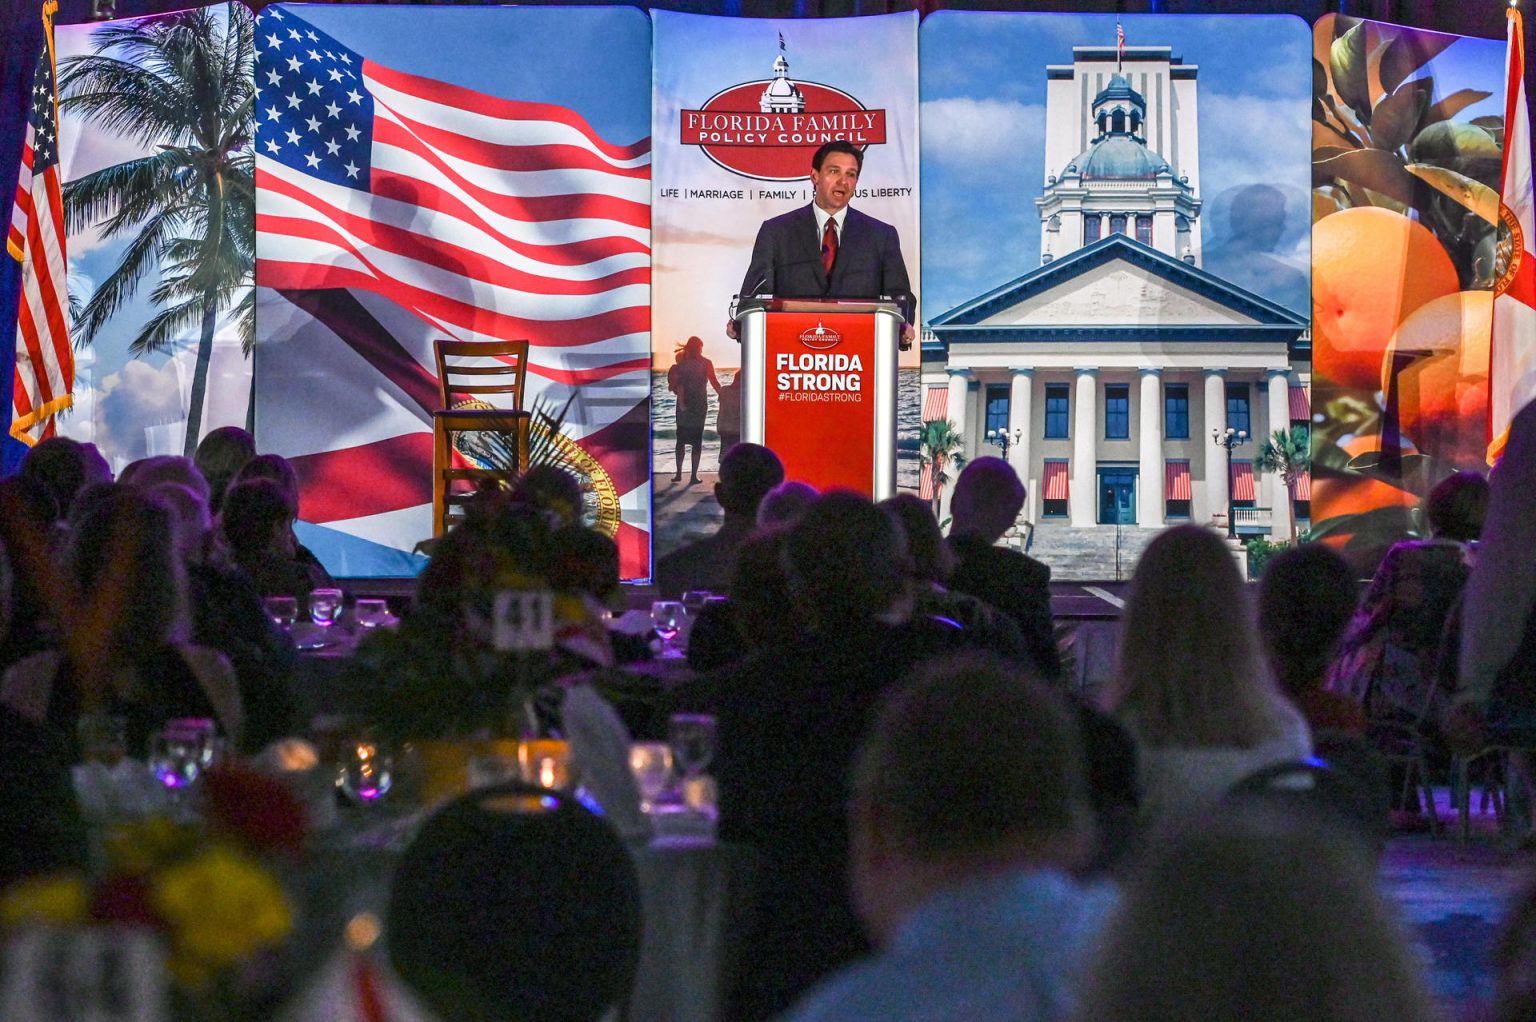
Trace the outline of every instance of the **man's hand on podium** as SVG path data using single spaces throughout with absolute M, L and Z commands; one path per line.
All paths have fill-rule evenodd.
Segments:
M 728 319 L 725 332 L 728 338 L 739 341 L 739 333 L 737 323 L 735 319 Z
M 903 323 L 900 336 L 899 345 L 899 349 L 902 351 L 910 350 L 916 337 L 916 331 L 912 324 L 908 323 Z

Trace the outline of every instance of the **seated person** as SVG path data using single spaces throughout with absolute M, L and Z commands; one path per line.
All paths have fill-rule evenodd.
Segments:
M 982 657 L 934 660 L 887 698 L 856 759 L 849 812 L 852 846 L 851 886 L 859 915 L 880 951 L 826 979 L 783 1018 L 791 1022 L 918 1018 L 934 1022 L 965 1019 L 1024 1020 L 1059 1018 L 1070 1005 L 1075 968 L 1091 947 L 1114 902 L 1107 889 L 1082 890 L 1071 877 L 1090 854 L 1093 828 L 1077 724 L 1063 699 L 1009 666 Z
M 689 590 L 725 591 L 732 577 L 737 549 L 754 530 L 759 506 L 766 495 L 784 480 L 783 464 L 771 450 L 756 444 L 740 443 L 722 457 L 714 493 L 724 513 L 724 520 L 716 533 L 665 554 L 656 562 L 655 585 L 664 599 L 676 599 Z
M 162 504 L 125 490 L 102 502 L 78 523 L 64 563 L 75 614 L 62 631 L 59 649 L 40 653 L 19 662 L 0 679 L 0 699 L 25 716 L 50 728 L 71 763 L 81 758 L 77 729 L 80 716 L 90 705 L 124 718 L 129 755 L 145 757 L 151 736 L 171 718 L 212 718 L 231 741 L 238 743 L 244 714 L 231 663 L 216 651 L 189 643 L 185 578 L 174 549 L 171 516 Z
M 1268 660 L 1283 690 L 1302 712 L 1314 734 L 1329 729 L 1364 734 L 1365 717 L 1358 702 L 1324 688 L 1330 666 L 1355 609 L 1357 588 L 1353 571 L 1344 557 L 1316 542 L 1283 552 L 1268 563 L 1260 583 L 1258 621 Z
M 414 837 L 394 873 L 385 929 L 390 962 L 395 971 L 444 1022 L 596 1022 L 625 1000 L 633 985 L 640 949 L 641 904 L 634 866 L 627 848 L 608 824 L 567 796 L 516 783 L 474 791 L 433 814 Z
M 334 586 L 333 580 L 317 562 L 300 558 L 292 527 L 295 517 L 288 500 L 278 484 L 265 480 L 256 480 L 235 486 L 227 496 L 220 519 L 223 540 L 234 564 L 248 574 L 263 597 L 285 595 L 305 600 L 313 589 Z

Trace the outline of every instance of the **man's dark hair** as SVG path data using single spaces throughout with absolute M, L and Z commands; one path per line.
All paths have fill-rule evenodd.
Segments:
M 843 153 L 854 157 L 858 168 L 861 173 L 864 158 L 862 150 L 846 140 L 842 139 L 835 139 L 820 146 L 813 155 L 812 164 L 813 170 L 820 171 L 826 157 L 833 153 Z
M 1480 536 L 1490 492 L 1490 484 L 1481 473 L 1470 470 L 1461 470 L 1438 482 L 1425 499 L 1424 514 L 1433 537 L 1465 542 L 1477 540 Z
M 70 438 L 55 436 L 39 442 L 28 451 L 18 471 L 19 475 L 37 483 L 53 501 L 53 519 L 61 519 L 65 517 L 74 498 L 88 482 L 84 459 L 84 449 L 82 444 Z
M 931 856 L 989 850 L 1016 838 L 1081 834 L 1090 820 L 1079 729 L 1065 702 L 1014 665 L 972 654 L 928 662 L 887 698 L 857 757 L 853 785 L 858 797 L 886 812 L 898 839 L 917 854 Z
M 836 489 L 822 496 L 786 534 L 785 564 L 791 591 L 798 607 L 825 634 L 839 627 L 863 624 L 890 609 L 894 601 L 904 592 L 910 568 L 904 533 L 895 517 L 858 494 Z
M 270 479 L 253 479 L 230 488 L 224 503 L 221 514 L 224 537 L 230 548 L 237 553 L 260 551 L 269 545 L 275 527 L 293 517 L 294 512 L 281 485 Z
M 745 442 L 735 444 L 721 458 L 716 496 L 725 513 L 755 518 L 759 504 L 768 493 L 784 481 L 784 467 L 777 455 L 764 446 Z
M 1284 689 L 1294 695 L 1319 686 L 1356 608 L 1359 592 L 1353 570 L 1343 557 L 1321 544 L 1306 544 L 1278 555 L 1267 565 L 1259 587 L 1258 621 L 1261 635 L 1272 666 Z

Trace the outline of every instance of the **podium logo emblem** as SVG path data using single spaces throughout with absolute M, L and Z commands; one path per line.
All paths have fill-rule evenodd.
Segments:
M 816 327 L 804 331 L 799 335 L 799 339 L 804 346 L 813 350 L 822 351 L 828 350 L 838 345 L 842 339 L 840 334 L 835 330 L 827 328 L 818 321 Z
M 861 148 L 886 143 L 886 112 L 882 109 L 869 110 L 857 98 L 831 85 L 790 79 L 784 36 L 779 34 L 779 54 L 773 64 L 773 77 L 740 83 L 718 91 L 699 108 L 680 111 L 680 143 L 699 146 L 707 157 L 722 168 L 740 176 L 774 182 L 804 182 L 816 149 L 826 142 L 841 139 Z

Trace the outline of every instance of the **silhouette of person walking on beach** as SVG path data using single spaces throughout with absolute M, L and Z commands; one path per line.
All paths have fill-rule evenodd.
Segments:
M 712 386 L 718 394 L 721 390 L 712 361 L 703 355 L 703 341 L 696 335 L 677 348 L 675 362 L 668 372 L 668 388 L 676 397 L 676 433 L 674 482 L 680 482 L 685 446 L 692 445 L 690 485 L 701 483 L 698 476 L 703 433 L 708 406 L 708 387 Z

